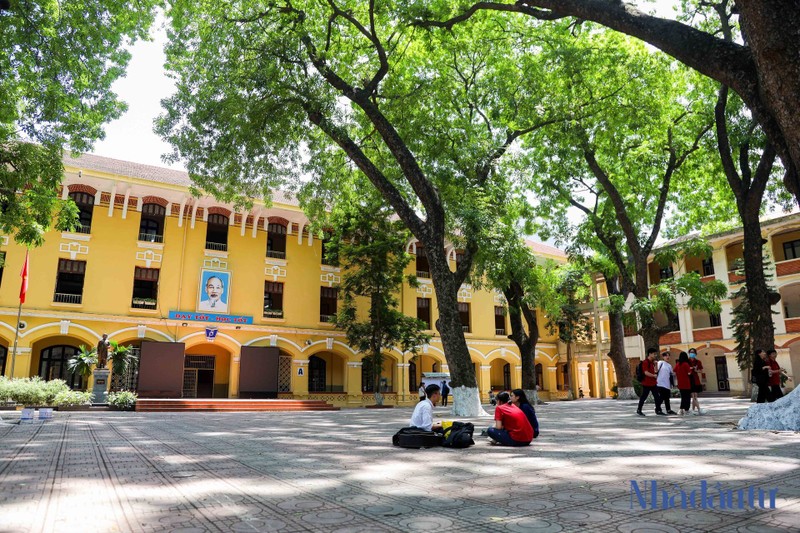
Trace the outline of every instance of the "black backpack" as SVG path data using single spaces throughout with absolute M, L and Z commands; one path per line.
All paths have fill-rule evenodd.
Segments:
M 441 434 L 415 427 L 406 427 L 401 429 L 392 437 L 393 445 L 405 448 L 412 448 L 416 449 L 442 446 L 444 438 Z
M 635 372 L 635 376 L 637 380 L 641 383 L 645 378 L 645 376 L 643 368 L 643 361 L 641 361 L 637 366 Z
M 474 425 L 468 422 L 464 422 L 454 421 L 450 427 L 445 432 L 445 439 L 442 445 L 446 447 L 459 448 L 465 448 L 475 444 L 473 439 Z

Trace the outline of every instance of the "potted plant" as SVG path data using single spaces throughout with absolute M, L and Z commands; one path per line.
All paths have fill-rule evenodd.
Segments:
M 124 376 L 131 364 L 132 364 L 137 360 L 137 356 L 133 352 L 130 346 L 123 346 L 115 341 L 110 341 L 110 345 L 109 356 L 111 360 L 111 369 L 114 376 Z
M 117 392 L 111 392 L 108 396 L 108 401 L 109 407 L 113 410 L 120 410 L 129 411 L 134 410 L 138 396 L 135 392 L 124 390 Z
M 96 349 L 87 349 L 86 345 L 81 345 L 77 354 L 67 362 L 67 367 L 70 372 L 79 374 L 88 388 L 88 378 L 91 374 L 98 361 Z

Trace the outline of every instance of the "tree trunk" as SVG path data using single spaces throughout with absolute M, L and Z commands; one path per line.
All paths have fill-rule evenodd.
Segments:
M 736 0 L 736 6 L 740 12 L 740 22 L 744 36 L 757 66 L 758 80 L 758 94 L 771 113 L 775 125 L 768 124 L 759 117 L 759 121 L 772 140 L 779 137 L 778 132 L 786 140 L 775 145 L 786 168 L 785 185 L 800 203 L 800 185 L 797 180 L 800 169 L 800 63 L 800 11 L 796 0 L 772 0 L 768 2 L 753 0 Z
M 758 216 L 758 210 L 755 206 L 751 209 L 741 210 L 743 225 L 743 254 L 746 289 L 753 316 L 753 320 L 751 324 L 751 334 L 754 348 L 767 350 L 775 348 L 774 329 L 770 299 L 774 293 L 770 289 L 767 284 L 763 268 L 763 248 L 761 232 Z
M 660 345 L 661 329 L 655 326 L 643 326 L 638 333 L 642 336 L 644 343 L 645 355 L 648 349 L 653 348 L 660 350 Z
M 520 353 L 522 372 L 522 390 L 536 390 L 535 352 L 539 337 L 538 324 L 535 310 L 531 310 L 522 300 L 523 294 L 521 286 L 517 282 L 512 282 L 511 286 L 503 291 L 509 306 L 509 319 L 511 330 L 509 337 L 517 346 Z M 523 315 L 528 325 L 528 331 L 526 332 L 522 319 Z
M 609 356 L 613 363 L 617 382 L 617 391 L 618 399 L 624 400 L 631 399 L 637 399 L 633 385 L 629 362 L 625 354 L 624 333 L 623 316 L 621 312 L 613 312 L 609 311 L 610 343 L 610 349 Z
M 459 315 L 457 295 L 459 288 L 449 267 L 443 245 L 440 249 L 425 244 L 426 248 L 439 310 L 439 317 L 435 325 L 439 332 L 449 370 L 453 400 L 453 415 L 466 417 L 487 416 L 481 405 L 474 366 L 470 356 Z

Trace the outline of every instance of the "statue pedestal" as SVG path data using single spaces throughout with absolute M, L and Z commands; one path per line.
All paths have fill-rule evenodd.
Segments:
M 95 369 L 93 372 L 92 404 L 107 403 L 105 392 L 107 392 L 109 385 L 110 370 L 106 369 Z

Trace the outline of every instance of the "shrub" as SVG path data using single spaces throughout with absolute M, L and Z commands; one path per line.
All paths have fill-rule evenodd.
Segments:
M 28 406 L 51 405 L 56 405 L 55 399 L 59 394 L 71 391 L 65 381 L 59 380 L 44 381 L 39 376 L 31 378 L 23 378 L 9 379 L 4 377 L 0 377 L 0 403 L 9 401 Z
M 618 387 L 615 383 L 614 387 L 613 385 L 610 390 L 611 390 L 612 397 L 613 399 L 617 399 L 619 396 L 618 391 Z
M 118 392 L 113 392 L 108 395 L 108 404 L 111 406 L 121 410 L 133 410 L 135 406 L 138 396 L 135 392 L 123 390 Z
M 57 406 L 68 406 L 91 405 L 91 398 L 92 394 L 89 392 L 66 390 L 58 393 L 54 399 L 53 404 Z

